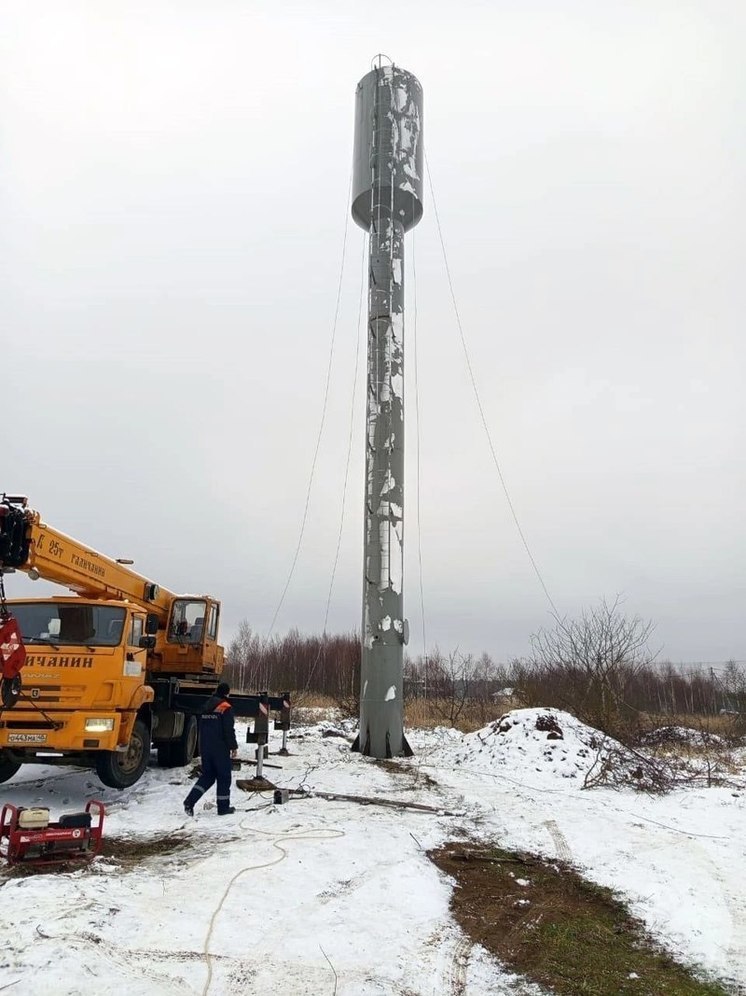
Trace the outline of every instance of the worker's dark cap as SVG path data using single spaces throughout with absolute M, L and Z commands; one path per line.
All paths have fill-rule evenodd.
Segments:
M 218 695 L 223 696 L 228 696 L 230 689 L 229 683 L 222 682 L 218 684 L 216 691 Z

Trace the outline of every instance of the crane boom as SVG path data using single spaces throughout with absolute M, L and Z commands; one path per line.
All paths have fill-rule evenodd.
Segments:
M 195 674 L 213 675 L 222 672 L 224 653 L 217 640 L 220 603 L 209 595 L 177 595 L 136 572 L 128 564 L 108 557 L 52 527 L 42 520 L 40 513 L 29 508 L 25 497 L 4 495 L 0 499 L 0 572 L 22 571 L 33 580 L 41 578 L 67 587 L 84 603 L 116 602 L 126 605 L 130 611 L 143 611 L 146 615 L 143 632 L 155 637 L 154 645 L 147 648 L 147 672 L 180 675 Z
M 150 613 L 157 613 L 164 625 L 175 595 L 121 563 L 102 554 L 42 522 L 40 513 L 17 502 L 0 504 L 0 571 L 11 569 L 24 572 L 33 579 L 42 578 L 65 586 L 84 598 L 128 600 L 144 608 Z

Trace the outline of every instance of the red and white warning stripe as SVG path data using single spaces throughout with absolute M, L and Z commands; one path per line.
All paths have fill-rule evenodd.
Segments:
M 21 644 L 18 637 L 15 633 L 10 636 L 6 642 L 0 645 L 0 654 L 5 662 L 9 660 L 12 655 L 19 650 Z

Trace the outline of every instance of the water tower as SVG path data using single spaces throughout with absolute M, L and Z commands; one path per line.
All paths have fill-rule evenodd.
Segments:
M 412 754 L 403 731 L 403 649 L 408 640 L 408 625 L 403 611 L 404 407 L 404 236 L 422 217 L 423 138 L 422 87 L 412 74 L 378 57 L 374 68 L 359 82 L 356 93 L 352 210 L 354 221 L 369 233 L 369 262 L 363 598 L 360 728 L 353 748 L 373 757 L 382 758 Z

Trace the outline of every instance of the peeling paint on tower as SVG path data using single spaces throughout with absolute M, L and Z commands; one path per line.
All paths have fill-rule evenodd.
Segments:
M 409 634 L 403 610 L 404 350 L 404 234 L 422 218 L 423 158 L 422 131 L 422 89 L 416 77 L 397 66 L 378 64 L 357 86 L 352 214 L 356 223 L 369 232 L 369 258 L 366 468 L 360 731 L 354 748 L 378 758 L 411 754 L 403 732 L 403 649 Z

